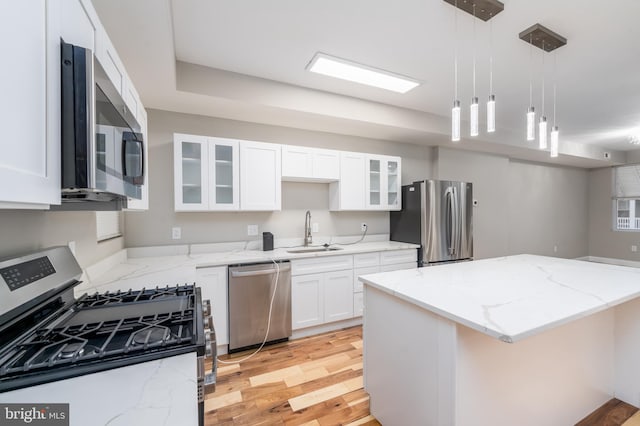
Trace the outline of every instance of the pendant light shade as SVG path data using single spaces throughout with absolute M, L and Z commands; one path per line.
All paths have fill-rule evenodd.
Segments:
M 526 117 L 527 119 L 527 141 L 531 141 L 535 140 L 535 109 L 532 105 L 528 109 Z
M 495 132 L 495 96 L 491 94 L 487 103 L 487 132 L 490 133 Z
M 454 142 L 460 141 L 460 116 L 461 112 L 460 107 L 460 100 L 455 100 L 453 105 L 452 112 L 452 128 L 451 132 L 452 138 L 451 140 Z
M 472 101 L 470 108 L 470 136 L 478 136 L 479 132 L 479 119 L 478 98 L 473 96 Z
M 558 126 L 553 126 L 551 133 L 550 140 L 550 157 L 554 158 L 558 157 L 559 143 L 559 130 Z
M 539 150 L 543 150 L 547 149 L 547 120 L 545 116 L 541 116 L 540 118 L 539 125 Z

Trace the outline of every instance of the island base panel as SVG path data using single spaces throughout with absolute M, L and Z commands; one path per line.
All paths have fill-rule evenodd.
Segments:
M 614 395 L 614 310 L 609 309 L 512 344 L 508 344 L 458 324 L 366 284 L 365 289 L 364 338 L 364 371 L 365 389 L 370 395 L 371 413 L 385 426 L 404 425 L 444 426 L 511 425 L 529 426 L 574 424 Z

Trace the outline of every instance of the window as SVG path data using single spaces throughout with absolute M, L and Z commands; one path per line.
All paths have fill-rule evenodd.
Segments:
M 619 230 L 625 230 L 640 231 L 640 165 L 632 165 L 630 166 L 622 166 L 614 168 L 614 193 L 613 197 L 614 207 L 614 229 Z

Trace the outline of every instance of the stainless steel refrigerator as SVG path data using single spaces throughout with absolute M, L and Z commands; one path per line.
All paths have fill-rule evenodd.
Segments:
M 402 186 L 402 210 L 390 213 L 390 240 L 412 243 L 420 245 L 418 260 L 418 266 L 423 266 L 445 262 L 471 260 L 473 256 L 472 211 L 473 205 L 472 184 L 464 182 L 433 180 L 425 180 Z

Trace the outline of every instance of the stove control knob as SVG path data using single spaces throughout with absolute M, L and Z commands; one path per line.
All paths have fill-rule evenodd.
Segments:
M 211 305 L 210 300 L 204 300 L 203 303 L 203 315 L 206 317 L 211 315 Z
M 211 331 L 215 331 L 214 330 L 213 320 L 211 316 L 209 316 L 205 318 L 204 325 L 205 330 Z

